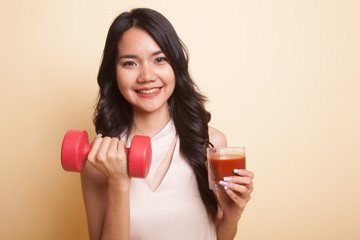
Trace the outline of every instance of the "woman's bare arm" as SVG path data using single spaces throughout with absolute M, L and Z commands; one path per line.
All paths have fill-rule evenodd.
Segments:
M 247 202 L 251 199 L 250 195 L 253 189 L 252 179 L 253 177 L 253 173 L 246 170 L 244 170 L 236 175 L 232 176 L 232 180 L 226 182 L 228 191 L 227 189 L 225 192 L 214 192 L 218 197 L 220 207 L 218 215 L 217 230 L 217 240 L 230 240 L 234 238 L 236 234 L 238 222 L 245 207 Z M 209 127 L 209 134 L 210 142 L 216 147 L 227 147 L 227 141 L 225 135 L 221 132 L 213 128 Z
M 124 143 L 115 138 L 106 138 L 97 137 L 94 142 L 88 156 L 88 161 L 81 175 L 83 194 L 87 216 L 90 239 L 93 240 L 107 239 L 128 240 L 130 237 L 130 204 L 129 200 L 130 192 L 130 179 L 127 174 L 127 165 L 126 156 L 124 150 Z

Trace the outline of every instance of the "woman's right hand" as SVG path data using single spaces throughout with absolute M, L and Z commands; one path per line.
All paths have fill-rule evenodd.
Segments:
M 117 138 L 114 138 L 97 136 L 94 140 L 88 156 L 88 162 L 84 169 L 81 173 L 83 194 L 88 221 L 90 239 L 130 239 L 130 177 L 128 176 L 127 157 L 125 152 L 124 143 Z
M 125 151 L 125 143 L 117 138 L 103 137 L 99 134 L 95 139 L 88 155 L 88 160 L 91 165 L 106 176 L 108 182 L 118 184 L 130 184 L 130 178 L 128 174 L 127 157 Z

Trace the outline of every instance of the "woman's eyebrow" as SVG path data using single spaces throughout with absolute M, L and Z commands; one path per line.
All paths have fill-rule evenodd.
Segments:
M 119 55 L 118 60 L 126 58 L 131 58 L 135 59 L 139 57 L 138 56 L 133 54 L 125 54 L 120 56 Z M 154 52 L 153 51 L 152 56 L 155 56 L 160 54 L 163 54 L 163 51 L 161 50 L 159 50 Z
M 163 53 L 163 51 L 161 50 L 157 50 L 159 51 L 156 51 L 151 55 L 155 56 Z
M 137 58 L 137 56 L 132 54 L 125 54 L 118 57 L 119 61 L 120 59 L 129 58 Z

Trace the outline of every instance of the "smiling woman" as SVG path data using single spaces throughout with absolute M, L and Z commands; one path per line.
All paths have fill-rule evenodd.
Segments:
M 167 102 L 173 92 L 175 85 L 175 76 L 171 66 L 168 62 L 166 57 L 158 45 L 150 35 L 145 31 L 139 28 L 133 27 L 125 32 L 119 42 L 118 49 L 118 63 L 116 66 L 116 76 L 119 89 L 122 95 L 132 106 L 135 115 L 138 116 L 143 113 L 151 113 L 161 117 L 162 110 L 165 114 L 164 117 L 168 120 L 170 116 L 168 109 Z
M 335 1 L 262 0 L 258 1 L 213 1 L 203 0 L 165 1 L 161 0 L 101 1 L 39 0 L 33 1 L 14 0 L 1 2 L 0 14 L 1 36 L 0 80 L 2 173 L 0 177 L 1 201 L 0 239 L 12 240 L 23 239 L 89 239 L 78 174 L 64 172 L 59 164 L 61 142 L 67 129 L 76 128 L 87 130 L 91 139 L 96 136 L 91 117 L 98 88 L 96 77 L 108 27 L 120 11 L 131 9 L 137 6 L 148 6 L 158 9 L 170 19 L 191 53 L 191 72 L 196 82 L 209 97 L 206 107 L 212 114 L 211 123 L 226 134 L 229 144 L 239 144 L 247 147 L 247 167 L 256 170 L 256 190 L 239 223 L 235 239 L 316 240 L 360 239 L 359 217 L 360 187 L 360 110 L 360 43 L 360 1 L 349 0 Z M 105 134 L 105 129 L 115 129 L 114 136 L 120 127 L 119 120 L 127 119 L 127 114 L 119 113 L 120 99 L 117 105 L 109 105 L 108 114 L 120 115 L 119 119 L 105 118 L 109 128 L 99 126 L 98 132 Z M 173 160 L 164 179 L 152 196 L 157 197 L 169 181 L 168 174 L 176 171 L 180 175 L 174 183 L 184 183 L 184 177 Z M 155 217 L 173 219 L 181 214 L 162 215 L 170 206 L 164 201 L 163 212 L 152 215 L 155 232 L 168 226 L 156 225 Z M 203 124 L 190 113 L 183 114 L 195 128 Z M 184 105 L 190 105 L 184 99 L 194 94 L 181 91 L 184 95 L 176 98 Z M 203 135 L 191 128 L 196 146 Z M 173 61 L 163 44 L 157 40 L 169 63 Z M 145 210 L 154 207 L 144 199 L 145 208 L 138 209 L 145 215 Z M 191 141 L 191 140 L 178 140 L 181 146 L 187 147 Z M 109 67 L 116 67 L 116 58 L 109 59 Z M 107 87 L 119 93 L 116 78 L 113 87 Z M 117 54 L 118 41 L 114 40 L 113 52 Z M 172 66 L 177 79 L 179 75 L 178 66 Z M 111 79 L 116 71 L 106 71 Z M 98 204 L 98 210 L 103 214 L 102 205 Z M 177 205 L 183 212 L 182 216 L 190 215 Z M 132 185 L 140 179 L 131 179 Z M 201 200 L 198 206 L 204 206 Z M 183 217 L 189 221 L 192 217 Z M 135 207 L 132 201 L 130 207 Z
M 141 8 L 120 14 L 112 24 L 109 30 L 98 75 L 99 97 L 94 120 L 97 133 L 102 133 L 94 141 L 88 157 L 89 162 L 82 173 L 82 185 L 90 235 L 90 239 L 192 239 L 196 240 L 233 239 L 236 233 L 238 222 L 253 189 L 252 183 L 253 173 L 245 170 L 227 177 L 226 191 L 218 193 L 209 189 L 208 176 L 206 166 L 206 148 L 212 146 L 222 147 L 227 145 L 225 136 L 219 131 L 208 126 L 211 114 L 204 107 L 206 98 L 199 92 L 188 71 L 188 58 L 185 49 L 170 22 L 162 15 L 154 10 Z M 129 145 L 134 135 L 146 135 L 151 137 L 152 151 L 152 164 L 146 179 L 130 179 L 127 170 L 127 162 L 123 145 Z

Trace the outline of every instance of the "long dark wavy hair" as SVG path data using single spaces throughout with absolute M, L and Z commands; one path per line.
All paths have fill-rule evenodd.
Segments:
M 129 134 L 133 123 L 133 112 L 130 104 L 121 94 L 118 88 L 116 77 L 116 61 L 118 50 L 118 44 L 124 32 L 130 28 L 136 27 L 144 30 L 152 36 L 166 56 L 175 74 L 175 89 L 168 101 L 171 117 L 173 121 L 180 140 L 180 150 L 191 166 L 196 176 L 199 191 L 203 202 L 211 218 L 215 221 L 218 208 L 217 199 L 214 193 L 209 189 L 208 185 L 207 170 L 205 165 L 206 157 L 206 147 L 210 146 L 208 131 L 208 123 L 211 117 L 210 113 L 205 108 L 206 98 L 201 94 L 193 80 L 191 79 L 188 68 L 188 54 L 186 48 L 178 36 L 175 30 L 169 21 L 162 15 L 156 11 L 146 8 L 137 8 L 119 15 L 113 22 L 109 29 L 103 53 L 103 56 L 98 75 L 99 97 L 94 116 L 94 122 L 97 133 L 101 133 L 106 136 L 115 137 L 123 133 Z

